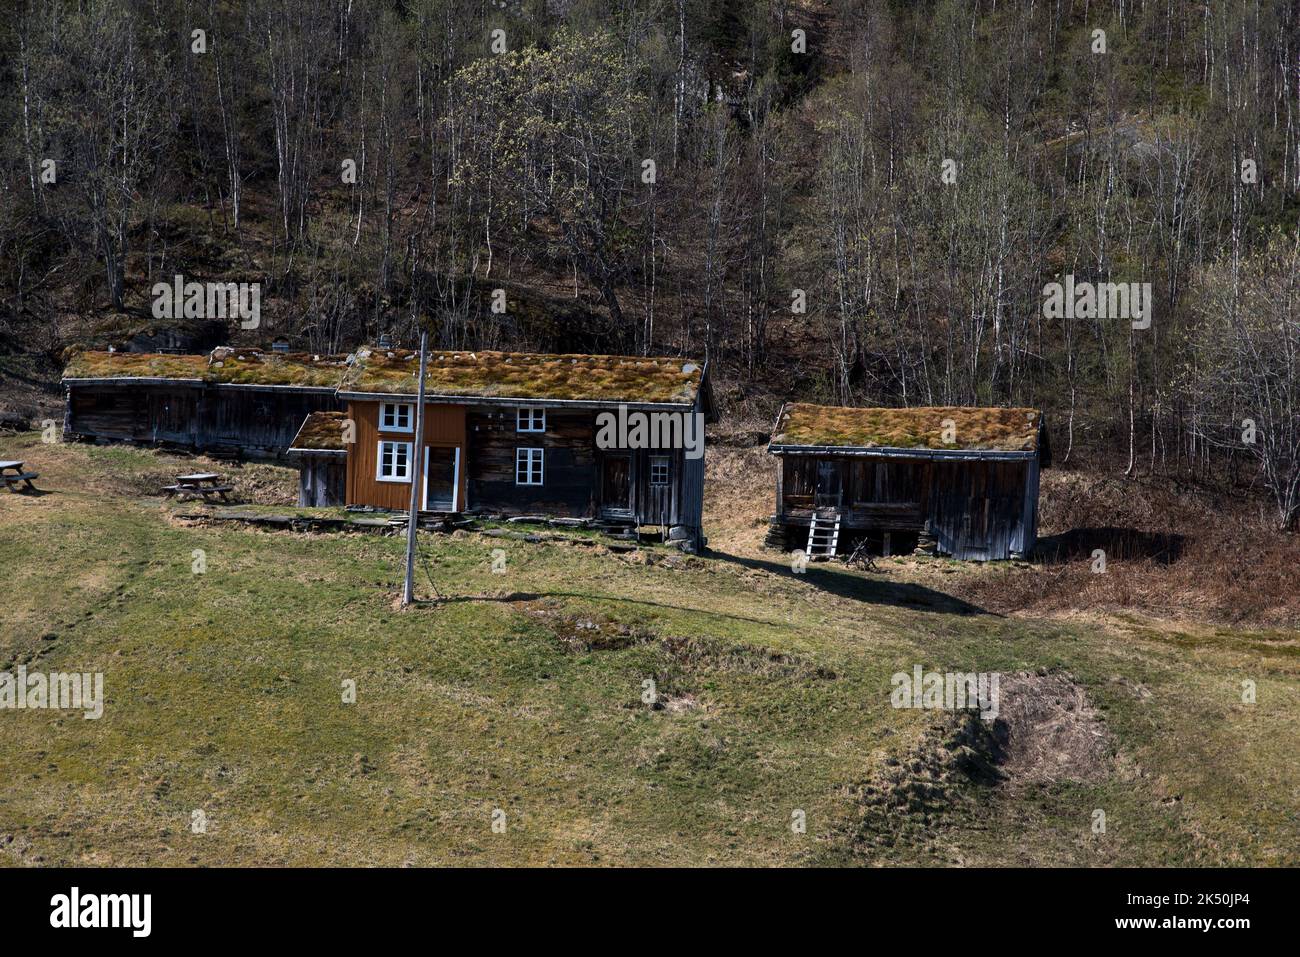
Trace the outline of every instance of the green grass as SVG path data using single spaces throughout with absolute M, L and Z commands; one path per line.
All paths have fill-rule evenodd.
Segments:
M 816 566 L 796 577 L 782 561 L 721 555 L 642 566 L 599 549 L 471 535 L 421 535 L 421 550 L 443 602 L 397 610 L 403 540 L 392 535 L 271 533 L 235 525 L 178 526 L 157 501 L 96 493 L 96 482 L 161 468 L 154 453 L 118 448 L 44 446 L 30 436 L 9 445 L 47 477 L 45 497 L 0 496 L 0 670 L 103 671 L 107 700 L 102 720 L 57 711 L 0 711 L 0 862 L 12 864 L 871 864 L 1296 864 L 1300 689 L 1295 635 L 1218 628 L 1170 630 L 1137 620 L 1118 626 L 953 613 L 945 596 L 868 575 Z M 1085 685 L 1117 748 L 1114 772 L 1100 784 L 1059 783 L 1020 791 L 970 784 L 924 830 L 924 839 L 877 847 L 859 841 L 857 784 L 878 774 L 887 758 L 906 758 L 935 716 L 889 707 L 890 675 L 918 663 L 941 670 L 1065 669 Z M 646 678 L 667 698 L 696 705 L 653 710 L 640 701 Z M 1257 704 L 1241 704 L 1241 679 L 1257 682 Z M 341 703 L 343 679 L 356 680 L 357 703 Z M 1090 832 L 1095 808 L 1107 811 L 1107 833 Z M 191 833 L 192 811 L 207 814 L 207 834 Z M 506 551 L 506 573 L 492 573 L 492 549 Z M 807 834 L 789 828 L 795 809 L 806 812 Z M 506 833 L 492 832 L 493 809 L 506 811 Z M 207 573 L 192 573 L 193 550 L 204 550 Z

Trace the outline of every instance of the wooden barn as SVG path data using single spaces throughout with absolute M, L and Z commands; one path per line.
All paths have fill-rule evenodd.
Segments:
M 1036 544 L 1039 471 L 1051 463 L 1041 412 L 1031 409 L 940 407 L 900 409 L 830 407 L 797 403 L 782 407 L 767 450 L 777 457 L 776 508 L 768 543 L 804 550 L 813 559 L 844 552 L 866 537 L 872 551 L 886 555 L 916 548 L 960 559 L 995 560 L 1029 556 Z
M 413 458 L 419 455 L 422 475 L 421 508 L 432 511 L 599 519 L 611 524 L 663 526 L 674 537 L 702 546 L 703 422 L 716 420 L 706 372 L 700 365 L 683 359 L 486 352 L 430 352 L 428 359 L 423 437 L 415 438 L 418 354 L 402 349 L 358 349 L 338 392 L 354 430 L 354 442 L 347 444 L 345 503 L 398 509 L 408 508 Z M 698 456 L 678 443 L 599 442 L 600 422 L 636 414 L 665 421 L 700 421 Z
M 335 393 L 346 368 L 347 356 L 291 354 L 221 347 L 204 356 L 116 352 L 80 352 L 72 358 L 62 377 L 66 395 L 64 433 L 69 440 L 120 441 L 177 446 L 202 452 L 228 452 L 254 457 L 278 457 L 285 453 L 308 413 L 342 409 Z

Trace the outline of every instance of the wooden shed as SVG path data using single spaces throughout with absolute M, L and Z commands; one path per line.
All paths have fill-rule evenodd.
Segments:
M 299 467 L 299 506 L 326 507 L 344 505 L 346 498 L 347 450 L 348 445 L 345 440 L 351 433 L 352 427 L 345 412 L 312 412 L 303 422 L 286 453 Z
M 342 409 L 335 392 L 345 370 L 348 356 L 275 353 L 221 346 L 205 356 L 110 352 L 80 352 L 71 359 L 62 379 L 66 394 L 64 433 L 69 440 L 116 441 L 174 445 L 197 451 L 231 452 L 252 457 L 281 457 L 309 413 Z
M 777 457 L 776 510 L 771 519 L 770 543 L 804 550 L 813 558 L 844 552 L 865 537 L 874 551 L 888 554 L 919 547 L 958 559 L 991 560 L 1028 556 L 1036 545 L 1039 469 L 1051 464 L 1041 412 L 1029 408 L 934 407 L 905 409 L 832 407 L 795 403 L 782 407 L 767 450 Z

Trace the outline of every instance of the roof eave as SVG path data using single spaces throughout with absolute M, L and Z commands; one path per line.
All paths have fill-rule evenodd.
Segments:
M 65 377 L 60 380 L 61 384 L 94 385 L 122 384 L 179 385 L 202 386 L 208 382 L 201 378 L 161 377 L 125 376 L 103 377 Z
M 769 454 L 782 455 L 815 455 L 876 458 L 911 458 L 915 459 L 976 461 L 983 460 L 1030 460 L 1038 456 L 1037 450 L 933 449 L 923 448 L 796 445 L 791 444 L 769 443 L 767 450 Z
M 519 406 L 585 409 L 608 409 L 622 406 L 634 410 L 690 411 L 694 406 L 694 402 L 667 403 L 638 401 L 622 399 L 585 399 L 577 400 L 525 397 L 513 397 L 443 394 L 431 394 L 426 392 L 425 403 L 442 404 Z M 397 392 L 363 392 L 338 390 L 338 398 L 348 401 L 392 401 L 396 399 L 416 399 L 415 393 Z

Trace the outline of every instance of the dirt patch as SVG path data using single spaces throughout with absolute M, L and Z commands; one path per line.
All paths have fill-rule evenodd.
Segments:
M 623 649 L 656 640 L 655 635 L 597 614 L 574 615 L 565 612 L 555 603 L 544 601 L 525 602 L 522 607 L 529 615 L 542 621 L 566 650 L 575 653 Z
M 669 657 L 674 667 L 682 671 L 712 671 L 733 674 L 754 674 L 777 678 L 804 680 L 834 680 L 837 676 L 834 671 L 815 664 L 800 657 L 761 647 L 725 642 L 705 637 L 661 636 L 646 628 L 624 624 L 600 614 L 590 613 L 577 615 L 566 612 L 559 602 L 541 600 L 522 603 L 521 607 L 531 616 L 540 620 L 567 650 L 579 653 L 622 649 L 656 642 Z
M 1004 676 L 1001 683 L 1000 714 L 993 724 L 993 732 L 1000 745 L 997 763 L 1007 785 L 1014 787 L 1070 781 L 1090 784 L 1104 779 L 1110 774 L 1112 750 L 1101 715 L 1092 707 L 1083 688 L 1064 674 L 1021 674 Z
M 930 848 L 934 837 L 931 830 L 948 815 L 965 810 L 991 795 L 1009 795 L 1032 786 L 1049 786 L 1064 782 L 1097 783 L 1107 778 L 1113 769 L 1112 748 L 1099 714 L 1092 707 L 1084 689 L 1067 675 L 1018 673 L 1001 677 L 997 717 L 988 721 L 975 712 L 949 713 L 926 729 L 904 758 L 889 758 L 875 776 L 850 788 L 858 800 L 859 816 L 851 843 L 859 853 L 904 842 Z
M 800 657 L 756 646 L 734 644 L 706 638 L 689 638 L 669 637 L 662 640 L 664 647 L 673 658 L 676 665 L 686 670 L 706 670 L 735 674 L 754 674 L 775 678 L 805 680 L 834 680 L 837 676 L 834 671 L 814 664 Z

